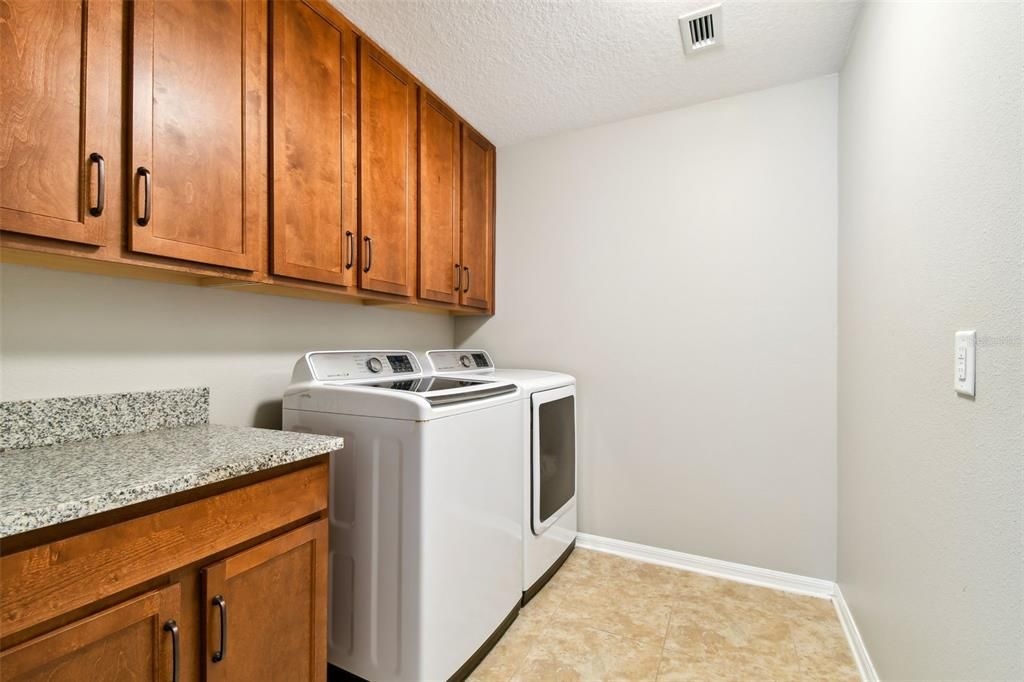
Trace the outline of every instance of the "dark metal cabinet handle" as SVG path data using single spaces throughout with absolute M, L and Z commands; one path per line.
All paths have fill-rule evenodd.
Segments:
M 151 173 L 146 167 L 138 167 L 137 174 L 143 181 L 144 198 L 143 203 L 144 208 L 142 216 L 136 219 L 137 226 L 143 227 L 147 226 L 150 221 L 152 204 L 151 181 Z
M 454 266 L 455 272 L 455 278 L 454 291 L 457 292 L 461 289 L 461 266 L 457 262 Z
M 465 275 L 465 285 L 462 293 L 467 293 L 470 289 L 470 267 L 464 267 Z
M 227 634 L 227 608 L 225 599 L 222 595 L 218 595 L 213 598 L 212 603 L 220 610 L 220 640 L 219 649 L 212 654 L 212 662 L 221 662 L 226 656 Z
M 172 639 L 172 674 L 171 678 L 172 682 L 178 682 L 180 669 L 180 644 L 179 629 L 177 623 L 172 619 L 164 623 L 163 630 L 171 633 Z
M 345 269 L 351 269 L 354 264 L 354 251 L 355 247 L 354 234 L 350 231 L 346 231 L 345 234 L 347 244 L 348 254 L 345 264 Z
M 90 154 L 89 160 L 97 167 L 97 195 L 95 205 L 89 208 L 89 213 L 94 217 L 98 217 L 102 215 L 105 204 L 105 160 L 103 156 L 95 152 Z
M 368 273 L 372 267 L 372 238 L 369 236 L 364 236 L 364 240 L 366 247 L 366 262 L 363 269 L 364 272 Z

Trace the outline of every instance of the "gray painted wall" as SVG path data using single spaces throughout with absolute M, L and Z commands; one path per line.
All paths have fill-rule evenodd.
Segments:
M 296 361 L 304 351 L 327 348 L 403 347 L 415 350 L 451 344 L 453 323 L 445 316 L 179 285 L 55 271 L 5 264 L 0 267 L 0 400 L 206 385 L 211 387 L 211 422 L 280 428 L 280 401 Z
M 882 679 L 1019 679 L 1024 677 L 1024 370 L 1022 364 L 1024 197 L 1024 29 L 1021 3 L 884 3 L 867 5 L 840 81 L 839 376 L 839 582 Z M 977 399 L 960 398 L 953 392 L 954 331 L 977 329 Z
M 499 365 L 563 370 L 578 377 L 580 527 L 585 532 L 822 578 L 835 577 L 836 122 L 837 80 L 832 76 L 498 149 L 497 315 L 489 320 L 457 320 L 457 342 L 491 349 Z

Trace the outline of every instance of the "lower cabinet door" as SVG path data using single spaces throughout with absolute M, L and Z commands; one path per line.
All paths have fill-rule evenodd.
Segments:
M 319 520 L 203 568 L 206 631 L 205 670 L 208 682 L 261 680 L 322 682 L 326 679 L 327 593 L 327 520 Z
M 25 681 L 68 682 L 162 681 L 179 679 L 181 590 L 178 584 L 145 594 L 23 643 L 0 654 L 0 678 L 4 682 Z

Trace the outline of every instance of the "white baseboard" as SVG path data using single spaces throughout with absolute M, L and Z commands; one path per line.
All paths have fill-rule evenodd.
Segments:
M 853 656 L 858 666 L 862 679 L 866 682 L 879 682 L 879 677 L 857 627 L 852 614 L 838 585 L 836 585 L 833 599 L 833 603 L 851 648 Z
M 726 561 L 583 533 L 577 533 L 577 546 L 656 564 L 678 568 L 716 577 L 808 596 L 831 599 L 837 586 L 831 581 Z
M 831 581 L 809 577 L 711 558 L 583 533 L 577 533 L 577 547 L 604 552 L 640 561 L 682 569 L 720 578 L 818 598 L 830 599 L 834 606 L 862 678 L 866 682 L 879 682 L 878 676 L 849 609 L 837 584 Z

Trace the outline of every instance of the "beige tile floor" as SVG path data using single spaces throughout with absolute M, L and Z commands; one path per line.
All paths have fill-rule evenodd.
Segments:
M 799 596 L 621 558 L 578 548 L 543 590 L 520 613 L 518 619 L 469 679 L 482 682 L 520 680 L 725 680 L 748 681 L 775 680 L 820 680 L 859 681 L 858 673 L 833 606 L 828 600 Z

